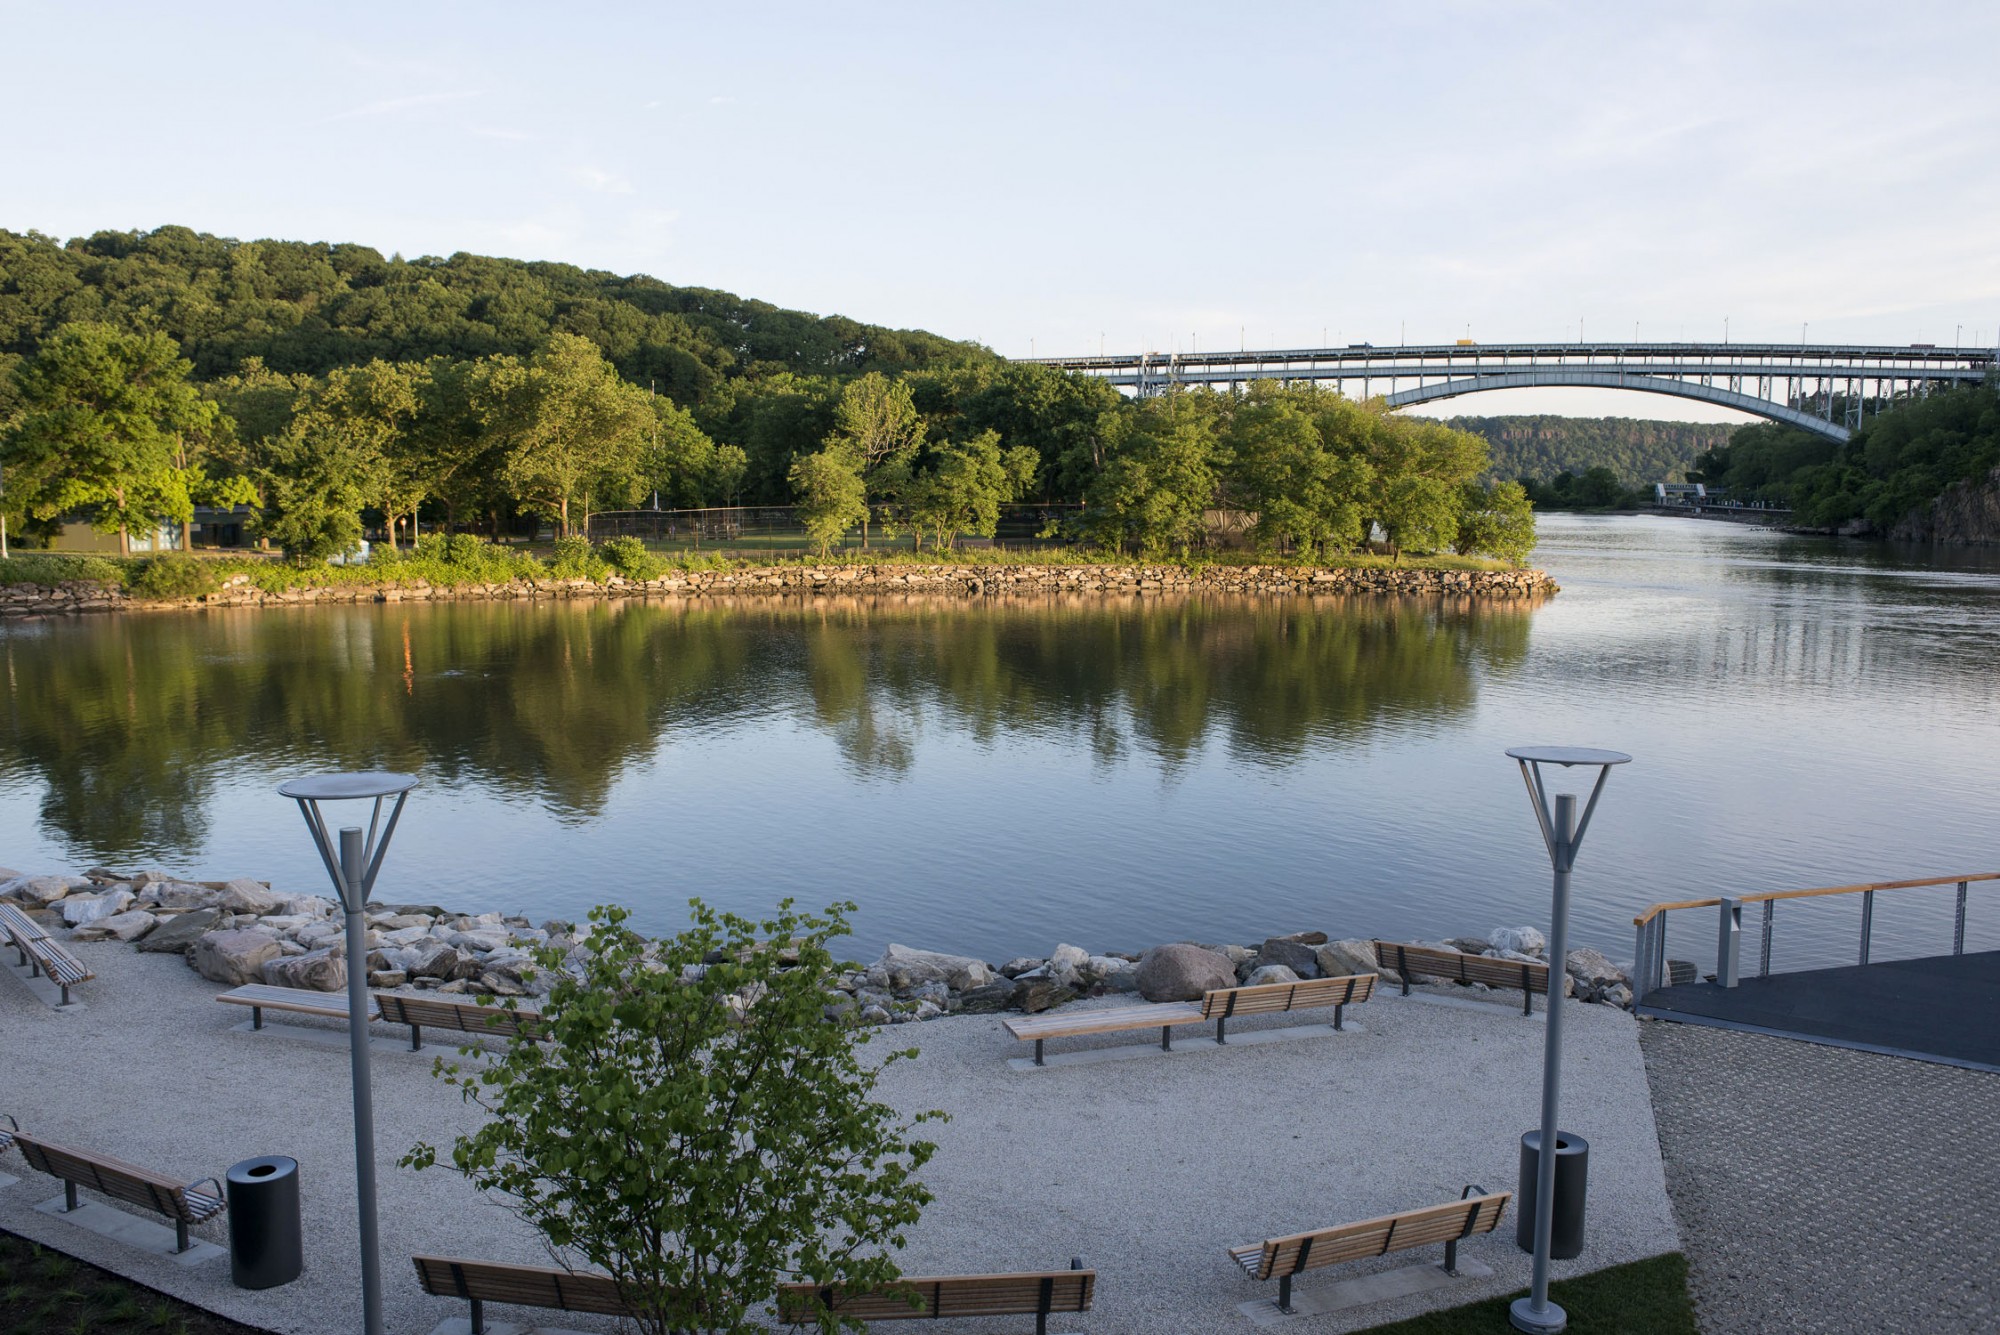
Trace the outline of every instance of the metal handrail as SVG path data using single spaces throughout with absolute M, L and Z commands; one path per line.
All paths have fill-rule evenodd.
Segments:
M 2000 871 L 1838 886 L 1765 892 L 1653 904 L 1633 919 L 1636 930 L 1634 991 L 1641 996 L 1666 982 L 1666 915 L 1674 910 L 1719 908 L 1716 980 L 1725 988 L 1737 985 L 1742 906 L 1753 903 L 1763 904 L 1758 977 L 1770 974 L 1774 910 L 1776 901 L 1861 893 L 1864 899 L 1859 944 L 1859 964 L 1866 965 L 1870 960 L 1875 892 L 1955 885 L 1957 890 L 1952 954 L 1963 954 L 1967 891 L 1971 882 L 2000 881 Z

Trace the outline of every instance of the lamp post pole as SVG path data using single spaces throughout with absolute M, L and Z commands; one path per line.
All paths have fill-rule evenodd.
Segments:
M 368 1019 L 366 906 L 409 791 L 418 782 L 413 776 L 379 773 L 321 775 L 287 781 L 278 792 L 296 801 L 340 898 L 345 916 L 346 964 L 349 1011 L 350 1062 L 355 1140 L 357 1204 L 362 1278 L 364 1335 L 384 1335 Z M 373 798 L 373 815 L 366 833 L 356 825 L 338 830 L 337 852 L 318 804 L 323 801 Z M 396 798 L 385 827 L 381 821 L 384 799 Z
M 1612 766 L 1629 762 L 1630 757 L 1619 752 L 1567 747 L 1511 748 L 1506 754 L 1518 761 L 1550 858 L 1553 873 L 1551 923 L 1548 939 L 1549 977 L 1540 1132 L 1537 1147 L 1533 1277 L 1530 1295 L 1510 1304 L 1509 1321 L 1517 1329 L 1537 1335 L 1556 1335 L 1567 1328 L 1566 1312 L 1548 1299 L 1549 1268 L 1552 1255 L 1561 1073 L 1561 1051 L 1571 873 L 1575 857 Z M 1557 794 L 1551 811 L 1540 768 L 1543 763 L 1596 766 L 1599 773 L 1580 821 L 1577 816 L 1575 794 Z

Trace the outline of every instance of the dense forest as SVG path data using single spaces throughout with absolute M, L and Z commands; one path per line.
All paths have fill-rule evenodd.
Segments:
M 2000 385 L 1990 379 L 1985 385 L 1903 400 L 1881 415 L 1867 419 L 1845 444 L 1775 423 L 1740 427 L 1727 444 L 1710 450 L 1699 458 L 1690 478 L 1726 488 L 1733 499 L 1765 502 L 1793 509 L 1796 521 L 1807 526 L 1888 532 L 1956 484 L 1982 482 L 2000 465 Z
M 1000 504 L 1022 499 L 1079 505 L 1068 537 L 1108 549 L 1182 553 L 1207 543 L 1215 513 L 1253 515 L 1256 545 L 1312 558 L 1380 542 L 1391 550 L 1479 552 L 1519 560 L 1532 544 L 1532 515 L 1518 484 L 1489 482 L 1486 443 L 1472 434 L 1309 388 L 1261 384 L 1238 396 L 1186 392 L 1134 403 L 1095 378 L 1006 362 L 976 345 L 791 311 L 723 293 L 561 266 L 462 255 L 406 260 L 354 245 L 229 240 L 171 227 L 69 240 L 0 231 L 0 460 L 9 525 L 44 534 L 60 517 L 82 515 L 120 537 L 164 523 L 186 526 L 195 505 L 251 505 L 257 534 L 303 564 L 345 552 L 370 528 L 395 545 L 423 530 L 587 534 L 591 513 L 638 505 L 790 504 L 821 549 L 847 532 L 881 524 L 949 549 L 961 534 L 992 534 Z
M 1627 488 L 1650 488 L 1654 482 L 1682 480 L 1698 455 L 1726 444 L 1735 428 L 1730 425 L 1608 417 L 1583 418 L 1546 415 L 1496 417 L 1454 417 L 1448 424 L 1484 437 L 1491 447 L 1490 473 L 1494 477 L 1528 479 L 1547 484 L 1566 472 L 1580 476 L 1592 468 L 1602 467 Z

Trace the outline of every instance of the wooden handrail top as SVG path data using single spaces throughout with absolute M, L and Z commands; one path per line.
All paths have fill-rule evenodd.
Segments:
M 1742 903 L 1756 903 L 1780 900 L 1926 887 L 1985 881 L 2000 880 L 2000 872 L 1950 875 L 1928 878 L 1746 894 L 1733 897 Z M 1633 920 L 1634 926 L 1643 926 L 1662 913 L 1674 910 L 1717 907 L 1722 901 L 1722 896 L 1701 899 L 1659 903 L 1651 906 Z

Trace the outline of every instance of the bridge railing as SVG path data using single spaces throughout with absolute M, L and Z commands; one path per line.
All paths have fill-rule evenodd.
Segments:
M 1952 955 L 1964 953 L 1968 889 L 1975 882 L 2000 882 L 2000 871 L 1915 879 L 1723 896 L 1653 904 L 1634 919 L 1636 938 L 1633 983 L 1635 997 L 1688 978 L 1675 979 L 1668 976 L 1668 920 L 1671 913 L 1705 909 L 1716 910 L 1716 982 L 1723 987 L 1735 987 L 1740 976 L 1743 909 L 1749 904 L 1763 905 L 1756 977 L 1770 975 L 1775 909 L 1779 901 L 1854 895 L 1862 896 L 1857 960 L 1862 966 L 1870 963 L 1876 894 L 1885 892 L 1914 891 L 1956 886 Z

